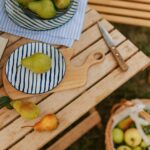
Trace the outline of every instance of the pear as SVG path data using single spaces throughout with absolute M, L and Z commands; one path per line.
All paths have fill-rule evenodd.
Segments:
M 50 131 L 54 130 L 58 127 L 59 123 L 58 119 L 55 114 L 48 114 L 46 115 L 38 122 L 34 124 L 36 125 L 32 126 L 23 126 L 23 128 L 26 127 L 31 127 L 36 131 L 41 132 L 46 131 Z
M 58 9 L 63 9 L 67 8 L 70 4 L 70 0 L 53 0 L 53 1 L 55 5 Z
M 51 59 L 48 55 L 41 53 L 36 53 L 34 54 L 29 57 L 27 57 L 21 60 L 21 62 L 22 66 L 23 66 L 29 69 L 33 72 L 38 74 L 48 72 L 46 71 L 50 70 L 51 66 Z
M 16 111 L 20 114 L 22 118 L 29 120 L 30 120 L 34 119 L 38 117 L 40 113 L 40 109 L 33 103 L 31 102 L 27 102 L 16 100 L 18 101 L 12 101 L 11 104 Z
M 33 1 L 34 0 L 17 0 L 17 1 L 19 4 L 25 6 L 23 7 L 27 7 L 29 3 Z
M 56 12 L 53 2 L 50 0 L 41 0 L 39 1 L 34 1 L 29 3 L 28 5 L 28 9 L 29 9 L 33 12 L 37 14 L 39 16 L 44 19 L 49 19 L 54 17 L 55 15 L 56 17 Z
M 42 131 L 51 131 L 57 128 L 58 124 L 59 124 L 58 121 L 57 117 L 53 114 L 49 114 L 45 116 L 41 119 L 41 120 L 34 125 L 34 130 L 37 131 L 41 132 Z

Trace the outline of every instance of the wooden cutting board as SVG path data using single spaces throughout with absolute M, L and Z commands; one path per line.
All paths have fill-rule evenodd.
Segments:
M 87 79 L 87 75 L 88 69 L 93 65 L 102 62 L 104 59 L 104 54 L 98 51 L 92 52 L 91 53 L 85 61 L 83 65 L 76 67 L 71 64 L 71 60 L 74 51 L 71 49 L 63 49 L 61 51 L 65 59 L 67 68 L 66 71 L 65 76 L 61 83 L 55 88 L 47 93 L 59 92 L 60 91 L 76 88 L 80 87 L 86 84 Z M 14 100 L 19 99 L 27 98 L 29 97 L 36 96 L 38 95 L 28 94 L 24 93 L 17 90 L 11 85 L 7 79 L 5 71 L 5 66 L 3 69 L 3 80 L 4 88 L 7 94 L 10 98 Z

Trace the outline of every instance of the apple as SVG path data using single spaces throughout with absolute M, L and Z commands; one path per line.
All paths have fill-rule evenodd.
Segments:
M 140 145 L 142 148 L 146 148 L 150 145 L 146 144 L 143 140 Z M 147 136 L 150 140 L 150 135 L 148 135 Z
M 113 140 L 115 144 L 121 144 L 123 142 L 124 138 L 124 134 L 122 130 L 118 128 L 114 128 L 112 132 Z
M 116 149 L 119 150 L 132 150 L 129 146 L 123 145 L 121 146 L 120 146 Z
M 143 149 L 139 146 L 134 148 L 132 149 L 134 150 L 141 150 Z
M 125 132 L 124 138 L 126 139 L 124 139 L 126 144 L 132 147 L 136 147 L 140 144 L 142 139 L 137 129 L 133 128 L 129 128 L 131 129 L 127 129 Z

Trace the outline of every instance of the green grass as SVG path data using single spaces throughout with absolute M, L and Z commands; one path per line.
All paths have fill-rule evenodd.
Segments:
M 102 117 L 102 125 L 103 125 L 101 129 L 97 129 L 96 127 L 89 132 L 71 146 L 68 150 L 105 150 L 104 135 L 105 127 L 107 122 L 110 115 L 110 111 L 112 107 L 114 104 L 119 102 L 121 98 L 133 99 L 134 98 L 150 98 L 150 86 L 147 82 L 147 79 L 148 73 L 150 69 L 145 70 L 145 71 L 138 74 L 134 77 L 112 94 L 106 99 L 97 106 L 97 109 Z M 150 57 L 150 29 L 148 28 L 136 27 L 124 25 L 121 25 L 115 24 L 116 29 L 117 28 L 141 50 Z

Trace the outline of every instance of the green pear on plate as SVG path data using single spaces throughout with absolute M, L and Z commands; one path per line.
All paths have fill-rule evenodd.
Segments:
M 33 1 L 34 0 L 17 0 L 17 1 L 19 4 L 25 6 L 23 7 L 27 7 L 29 3 Z
M 69 0 L 53 0 L 54 4 L 55 4 L 56 8 L 61 9 L 65 9 L 70 5 L 71 1 Z
M 41 0 L 37 1 L 33 1 L 28 4 L 28 9 L 35 13 L 40 17 L 44 19 L 48 19 L 52 18 L 56 16 L 56 12 L 55 7 L 52 1 L 50 0 Z
M 29 57 L 27 57 L 21 60 L 21 65 L 29 69 L 33 72 L 39 74 L 44 73 L 50 70 L 51 66 L 51 59 L 48 55 L 41 53 L 36 53 L 34 54 Z

